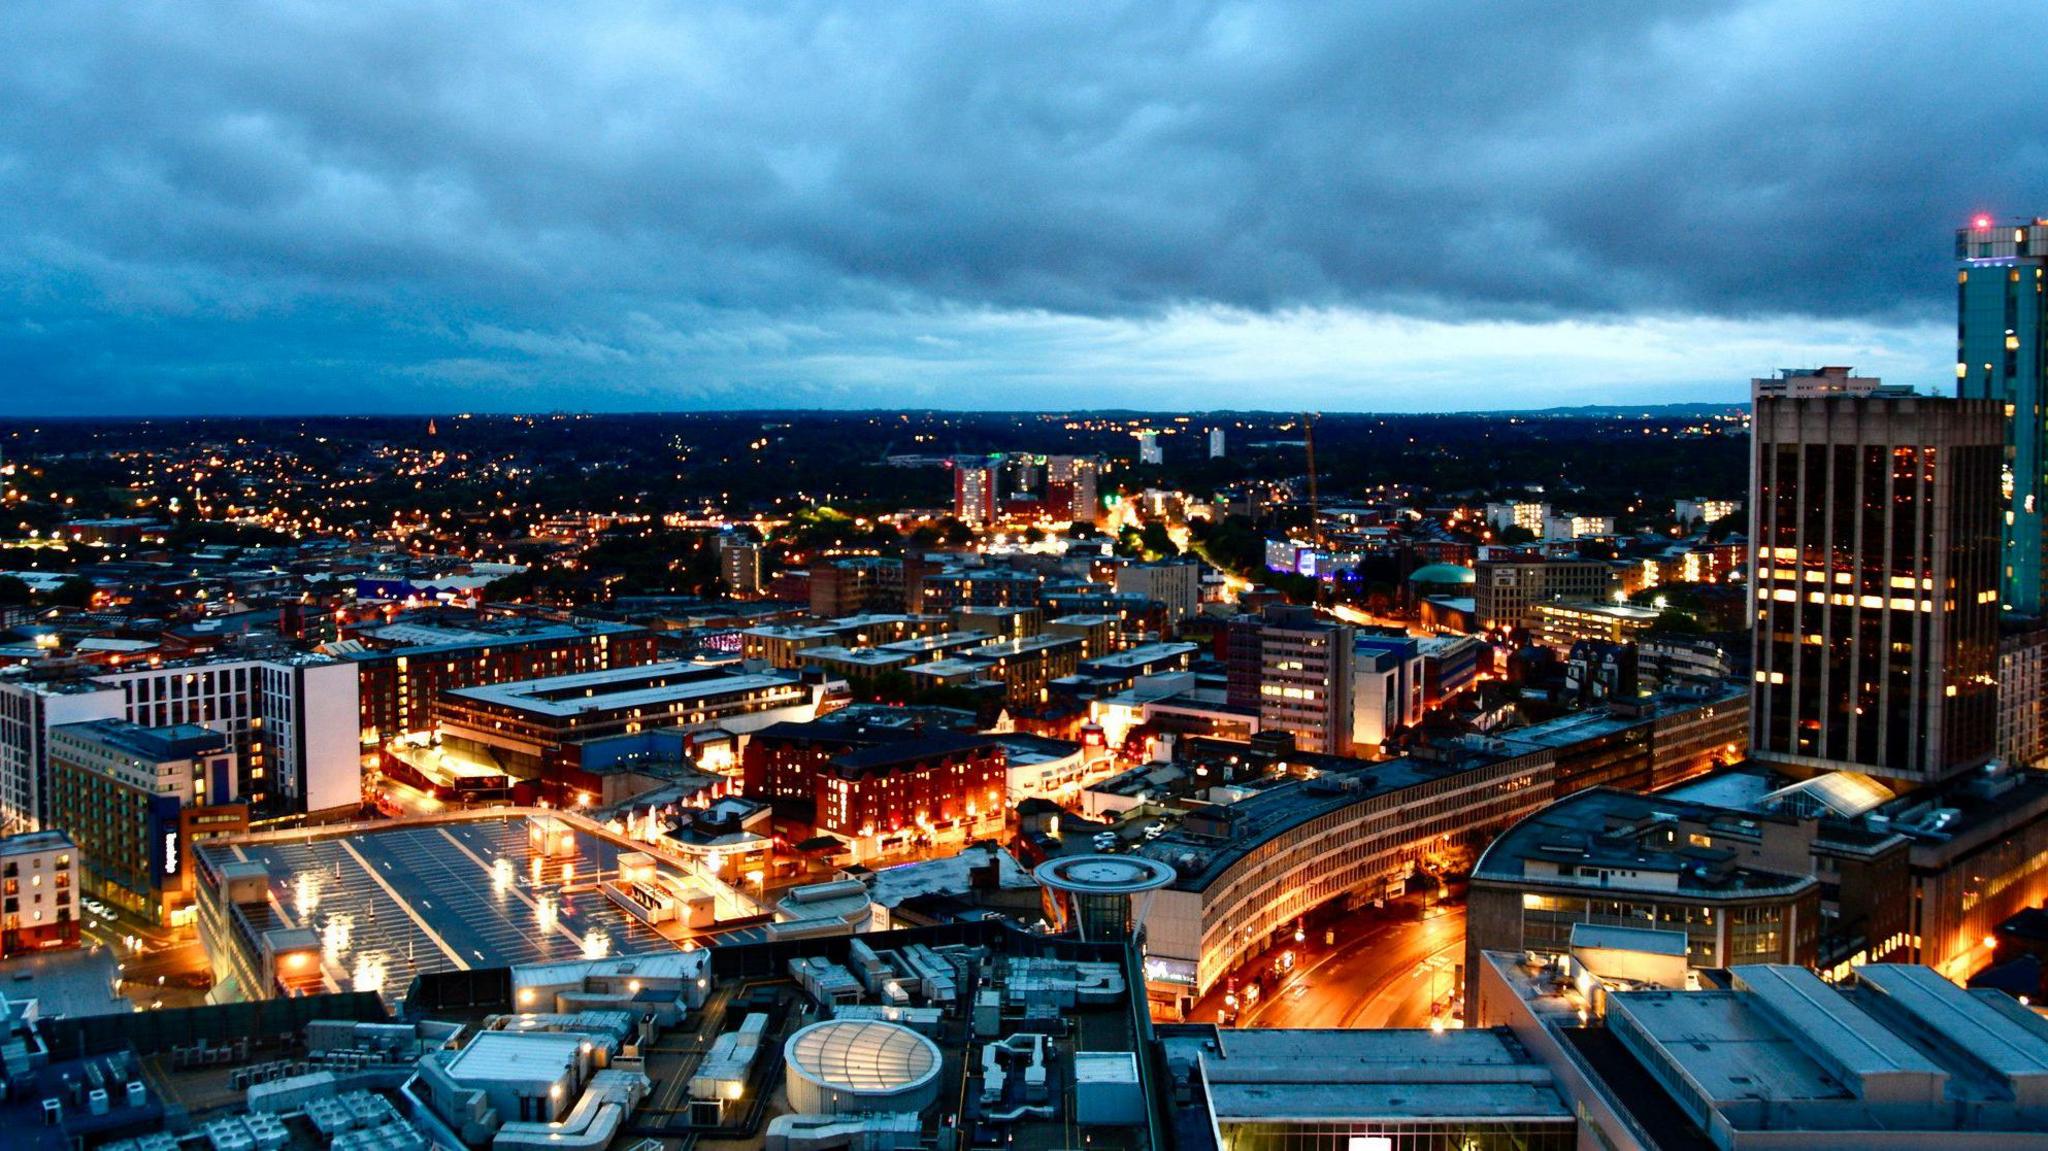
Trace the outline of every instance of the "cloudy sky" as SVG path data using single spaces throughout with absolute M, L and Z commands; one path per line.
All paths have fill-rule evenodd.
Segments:
M 1781 365 L 1839 363 L 1926 386 L 1952 378 L 1951 230 L 1971 214 L 2048 211 L 2048 71 L 2039 67 L 2039 1 L 1467 4 L 747 3 L 553 3 L 0 3 L 0 414 L 174 413 L 911 406 L 1431 410 L 1740 398 L 1747 377 Z

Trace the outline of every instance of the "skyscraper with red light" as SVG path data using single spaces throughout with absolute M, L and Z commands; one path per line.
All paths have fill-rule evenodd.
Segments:
M 2047 611 L 2048 533 L 2044 533 L 2044 499 L 2048 499 L 2048 396 L 2044 396 L 2044 375 L 2048 375 L 2048 284 L 2044 284 L 2044 269 L 2048 269 L 2048 220 L 2029 219 L 2001 224 L 1988 215 L 1978 215 L 1956 233 L 1957 285 L 1957 391 L 1960 398 L 1995 400 L 2003 405 L 2007 423 L 2001 490 L 2004 525 L 1999 567 L 2005 609 L 2034 616 Z

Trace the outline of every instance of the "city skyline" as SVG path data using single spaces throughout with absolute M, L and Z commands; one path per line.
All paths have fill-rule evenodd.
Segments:
M 1784 366 L 1853 363 L 1880 377 L 1933 389 L 1952 379 L 1947 233 L 1969 219 L 2031 210 L 2043 163 L 2025 150 L 2027 93 L 2019 47 L 1947 12 L 1864 21 L 1814 6 L 1759 3 L 1686 14 L 1585 9 L 1488 37 L 1486 13 L 1390 10 L 1338 19 L 1284 7 L 1178 9 L 1155 18 L 1073 11 L 954 13 L 641 7 L 603 21 L 531 7 L 479 28 L 455 11 L 330 17 L 315 11 L 22 13 L 0 89 L 20 114 L 0 123 L 0 233 L 9 252 L 0 351 L 14 415 L 61 415 L 922 407 L 1220 409 L 1255 389 L 1267 408 L 1365 411 L 1524 409 L 1584 403 L 1743 402 L 1742 381 Z M 1958 71 L 1966 58 L 1972 78 L 2011 73 L 2006 100 L 1978 101 Z
M 0 1117 L 11 1151 L 976 1151 L 1619 1151 L 2048 1148 L 2048 235 L 2036 76 L 2016 1 L 1957 11 L 1755 0 L 1677 6 L 1477 3 L 863 6 L 831 1 L 330 5 L 15 6 L 0 53 Z

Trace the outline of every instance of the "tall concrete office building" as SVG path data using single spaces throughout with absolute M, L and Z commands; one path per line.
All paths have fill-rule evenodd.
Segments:
M 2005 420 L 1997 402 L 1926 397 L 1851 375 L 1846 367 L 1787 372 L 1753 384 L 1751 536 L 1754 557 L 1752 755 L 1795 772 L 1858 769 L 1906 788 L 1941 781 L 1990 759 L 1997 733 L 1999 479 Z
M 2002 594 L 2007 610 L 2038 616 L 2047 608 L 2048 534 L 2044 534 L 2043 503 L 2048 494 L 2048 412 L 2044 412 L 2044 374 L 2048 374 L 2044 337 L 2048 337 L 2048 295 L 2044 295 L 2044 266 L 2048 266 L 2048 220 L 2031 219 L 2001 224 L 1982 214 L 1956 233 L 1958 315 L 1956 369 L 1959 398 L 1997 401 L 2007 421 L 2002 478 L 2003 535 L 2000 564 Z
M 1347 756 L 1353 752 L 1352 705 L 1355 628 L 1318 618 L 1310 608 L 1290 605 L 1269 605 L 1257 632 L 1260 656 L 1259 701 L 1261 731 L 1289 731 L 1301 751 Z

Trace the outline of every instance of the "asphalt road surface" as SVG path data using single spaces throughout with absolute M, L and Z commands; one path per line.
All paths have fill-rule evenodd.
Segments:
M 1464 944 L 1465 908 L 1461 905 L 1441 905 L 1421 918 L 1373 923 L 1353 938 L 1341 939 L 1335 949 L 1313 955 L 1246 1010 L 1238 1026 L 1288 1028 L 1376 1028 L 1429 1026 L 1433 1003 L 1454 993 Z

